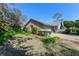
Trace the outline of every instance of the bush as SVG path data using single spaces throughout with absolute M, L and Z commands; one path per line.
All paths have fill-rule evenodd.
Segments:
M 22 26 L 14 25 L 10 27 L 12 27 L 12 31 L 13 30 L 17 33 L 22 32 L 21 27 Z
M 51 43 L 51 38 L 46 37 L 42 39 L 43 42 L 48 44 Z
M 79 36 L 79 29 L 76 30 L 76 31 Z
M 70 34 L 70 30 L 71 31 L 68 27 L 64 32 L 66 34 Z
M 67 34 L 79 35 L 79 28 L 71 27 L 69 28 L 67 28 L 64 33 Z
M 32 34 L 32 33 L 29 28 L 30 27 L 25 27 L 23 31 L 22 33 L 21 31 L 21 34 L 28 35 Z
M 33 35 L 34 34 L 38 34 L 38 28 L 37 27 L 33 27 L 32 30 Z
M 4 34 L 0 36 L 0 43 L 2 43 L 9 40 L 9 39 L 13 37 L 8 33 L 7 32 L 5 33 Z
M 71 34 L 75 35 L 76 33 L 77 28 L 73 27 L 68 28 L 70 29 L 70 34 Z
M 53 38 L 52 36 L 52 41 L 53 43 L 58 41 L 60 38 L 61 37 L 55 36 Z
M 24 31 L 28 33 L 31 32 L 29 28 L 30 27 L 26 27 Z
M 0 43 L 2 43 L 9 40 L 13 38 L 13 36 L 15 33 L 15 32 L 11 27 L 7 27 L 8 28 L 4 30 L 6 30 L 6 32 L 4 32 L 1 34 L 0 35 Z
M 64 21 L 64 26 L 67 28 L 73 27 L 75 24 L 73 21 Z
M 49 44 L 57 42 L 60 38 L 57 36 L 53 36 L 55 37 L 46 37 L 42 38 L 42 41 L 47 44 Z

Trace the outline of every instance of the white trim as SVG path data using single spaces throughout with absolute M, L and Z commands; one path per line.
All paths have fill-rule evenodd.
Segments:
M 51 31 L 51 29 L 40 29 L 40 31 Z

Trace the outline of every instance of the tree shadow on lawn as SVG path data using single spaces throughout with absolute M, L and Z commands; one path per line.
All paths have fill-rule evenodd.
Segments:
M 49 56 L 79 56 L 79 51 L 73 49 L 65 46 L 63 45 L 58 45 L 61 46 L 61 49 L 52 47 L 52 49 L 49 47 L 45 47 L 48 51 L 49 52 L 44 55 Z M 20 49 L 19 50 L 14 48 L 10 46 L 11 47 L 7 46 L 6 49 L 5 57 L 6 56 L 33 56 L 31 53 L 27 54 L 25 54 L 29 51 L 28 50 Z
M 18 50 L 12 47 L 7 47 L 6 50 L 6 56 L 25 56 L 25 52 L 27 51 L 23 50 Z
M 79 51 L 76 50 L 65 46 L 61 44 L 57 44 L 52 46 L 51 45 L 51 49 L 49 46 L 45 46 L 45 47 L 48 51 L 50 53 L 45 54 L 48 56 L 79 56 Z
M 22 47 L 22 49 L 18 49 L 14 48 L 11 46 L 7 46 L 6 49 L 6 54 L 4 55 L 9 56 L 31 56 L 32 54 L 31 53 L 27 54 L 26 54 L 28 50 L 24 50 L 27 48 L 27 49 L 31 47 Z
M 65 49 L 60 50 L 60 53 L 64 54 L 62 55 L 65 56 L 79 56 L 79 51 L 76 50 L 62 45 L 59 45 L 63 48 Z

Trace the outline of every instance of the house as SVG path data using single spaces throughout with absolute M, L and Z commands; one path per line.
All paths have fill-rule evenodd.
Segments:
M 54 32 L 55 32 L 61 28 L 61 24 L 59 23 L 55 23 L 55 22 L 51 24 L 52 23 L 48 24 L 50 23 L 45 23 L 32 19 L 31 19 L 24 25 L 29 28 L 30 32 L 34 26 L 35 27 L 36 27 L 40 29 L 39 32 L 41 34 L 48 34 L 48 35 Z

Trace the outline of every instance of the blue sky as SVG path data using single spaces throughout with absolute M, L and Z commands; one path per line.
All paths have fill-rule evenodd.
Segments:
M 77 4 L 73 3 L 70 4 L 66 3 L 61 4 L 63 3 L 23 3 L 25 4 L 21 3 L 17 3 L 16 5 L 15 3 L 15 7 L 21 10 L 23 15 L 27 16 L 27 20 L 28 19 L 32 18 L 43 22 L 50 22 L 54 21 L 53 17 L 52 16 L 56 13 L 58 12 L 62 14 L 64 19 L 67 20 L 74 20 L 79 19 L 79 4 L 75 3 Z

